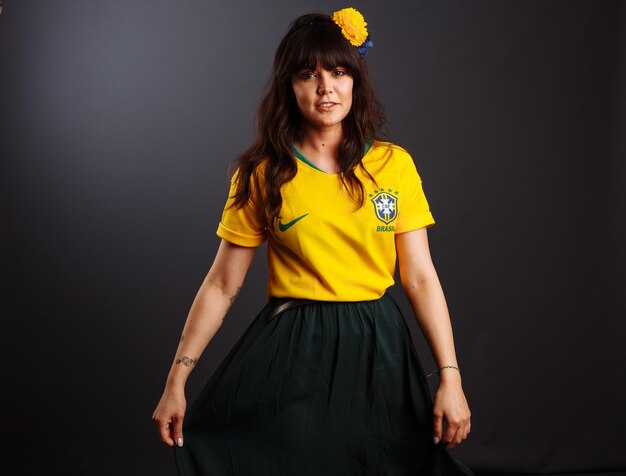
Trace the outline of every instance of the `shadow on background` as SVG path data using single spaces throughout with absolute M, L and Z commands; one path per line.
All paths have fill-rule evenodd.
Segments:
M 5 318 L 2 325 L 6 371 L 3 389 L 3 474 L 173 474 L 173 451 L 160 443 L 150 418 L 160 396 L 187 312 L 217 249 L 216 229 L 228 188 L 227 164 L 250 143 L 255 109 L 268 75 L 274 51 L 290 20 L 307 11 L 330 11 L 347 5 L 288 1 L 224 3 L 191 0 L 174 4 L 160 0 L 91 2 L 8 1 L 0 20 L 0 147 L 5 213 Z M 407 148 L 416 162 L 437 224 L 429 230 L 431 250 L 449 305 L 464 388 L 472 413 L 472 433 L 453 453 L 478 474 L 622 474 L 626 473 L 624 389 L 625 279 L 625 24 L 623 1 L 462 2 L 396 1 L 393 9 L 376 1 L 359 2 L 376 45 L 366 55 L 375 85 L 386 107 L 391 139 Z M 265 302 L 265 249 L 261 247 L 236 304 L 190 378 L 187 393 L 189 403 Z M 391 291 L 404 311 L 425 370 L 435 365 L 399 285 Z M 437 376 L 429 379 L 435 392 Z

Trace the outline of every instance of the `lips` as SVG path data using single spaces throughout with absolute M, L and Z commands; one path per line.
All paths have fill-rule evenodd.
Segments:
M 329 103 L 320 103 L 315 107 L 319 110 L 323 112 L 327 112 L 332 111 L 337 104 L 338 103 L 327 102 Z

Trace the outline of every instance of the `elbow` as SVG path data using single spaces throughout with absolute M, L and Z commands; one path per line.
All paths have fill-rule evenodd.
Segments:
M 413 295 L 417 293 L 423 285 L 423 281 L 416 277 L 412 277 L 410 278 L 406 278 L 401 280 L 403 291 L 408 295 Z
M 437 279 L 436 274 L 434 273 L 409 273 L 405 274 L 401 273 L 401 281 L 402 287 L 407 296 L 411 296 L 420 293 L 428 284 L 432 279 Z
M 241 288 L 243 284 L 242 280 L 236 279 L 232 277 L 220 276 L 212 276 L 209 274 L 205 279 L 204 285 L 210 288 L 217 289 L 221 294 L 226 295 L 230 295 L 237 294 Z

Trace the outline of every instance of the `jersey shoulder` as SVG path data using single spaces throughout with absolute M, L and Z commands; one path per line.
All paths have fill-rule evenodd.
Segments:
M 374 140 L 371 147 L 372 151 L 372 155 L 374 159 L 387 158 L 391 156 L 395 159 L 400 160 L 413 160 L 410 153 L 403 147 L 393 142 Z
M 385 168 L 391 167 L 401 172 L 404 171 L 417 169 L 412 156 L 407 149 L 395 143 L 387 141 L 380 141 L 376 140 L 371 144 L 372 152 L 366 156 L 365 164 L 370 163 L 374 165 L 375 163 L 378 167 Z
M 265 174 L 267 166 L 269 159 L 265 158 L 257 164 L 252 169 L 249 173 L 250 178 L 253 179 L 252 183 L 257 182 L 261 185 L 265 179 Z M 239 181 L 242 171 L 241 166 L 236 166 L 233 171 L 231 177 L 231 181 L 235 182 Z

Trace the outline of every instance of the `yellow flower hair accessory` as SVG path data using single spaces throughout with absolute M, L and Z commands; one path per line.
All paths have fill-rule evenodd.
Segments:
M 341 29 L 343 35 L 353 46 L 357 46 L 361 57 L 366 54 L 367 48 L 371 47 L 374 43 L 369 37 L 366 25 L 367 25 L 362 14 L 351 6 L 334 12 L 331 18 Z

